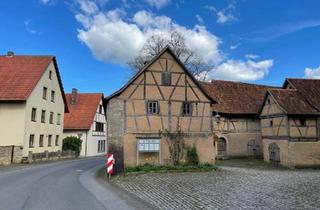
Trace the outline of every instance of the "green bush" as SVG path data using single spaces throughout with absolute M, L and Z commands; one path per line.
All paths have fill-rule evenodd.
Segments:
M 67 150 L 75 151 L 78 157 L 80 155 L 82 140 L 80 138 L 72 136 L 68 136 L 70 137 L 67 137 L 63 139 L 63 143 L 62 150 L 66 151 Z
M 196 165 L 200 162 L 199 161 L 195 145 L 191 146 L 193 147 L 187 149 L 187 158 L 188 164 Z
M 133 173 L 139 172 L 143 173 L 160 172 L 172 172 L 176 171 L 183 172 L 194 171 L 192 172 L 203 171 L 210 171 L 215 170 L 218 168 L 216 166 L 208 163 L 203 163 L 205 164 L 195 164 L 189 165 L 191 164 L 170 165 L 154 165 L 148 164 L 132 167 L 128 167 L 125 169 L 125 173 Z

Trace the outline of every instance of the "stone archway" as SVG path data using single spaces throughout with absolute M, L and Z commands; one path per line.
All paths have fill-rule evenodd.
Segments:
M 247 153 L 249 158 L 259 158 L 261 157 L 260 146 L 257 141 L 253 139 L 253 140 L 248 141 L 247 146 Z
M 279 146 L 275 143 L 271 143 L 268 148 L 269 152 L 269 160 L 272 164 L 276 165 L 280 164 L 280 150 Z
M 219 139 L 218 137 L 217 144 L 217 158 L 220 159 L 226 159 L 227 157 L 227 143 L 225 138 L 221 137 Z

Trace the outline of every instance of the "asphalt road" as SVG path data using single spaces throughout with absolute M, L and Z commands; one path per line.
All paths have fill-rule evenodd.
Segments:
M 44 210 L 48 209 L 53 210 L 67 210 L 71 209 L 82 210 L 101 210 L 106 209 L 110 210 L 133 209 L 152 209 L 152 207 L 137 198 L 132 196 L 109 184 L 104 181 L 103 177 L 99 175 L 104 171 L 102 169 L 105 163 L 105 157 L 95 157 L 93 158 L 63 161 L 52 163 L 23 166 L 9 167 L 4 167 L 0 168 L 0 210 L 18 210 L 22 209 L 39 210 Z

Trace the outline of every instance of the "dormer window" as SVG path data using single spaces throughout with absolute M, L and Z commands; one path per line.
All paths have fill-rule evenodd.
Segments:
M 166 86 L 170 86 L 171 84 L 171 72 L 165 71 L 163 72 L 162 73 L 162 85 Z

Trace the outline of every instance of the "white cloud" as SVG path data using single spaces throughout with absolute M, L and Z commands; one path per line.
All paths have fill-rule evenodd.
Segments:
M 273 65 L 273 60 L 265 60 L 257 62 L 249 60 L 250 61 L 228 60 L 227 61 L 219 65 L 215 68 L 209 73 L 209 78 L 212 79 L 221 79 L 239 81 L 253 81 L 261 79 L 267 75 L 268 75 L 269 70 Z
M 316 68 L 311 69 L 313 68 L 305 68 L 305 69 L 304 73 L 306 78 L 320 79 L 320 66 Z
M 80 6 L 80 8 L 85 14 L 89 14 L 88 15 L 97 13 L 99 9 L 96 3 L 92 1 L 86 0 L 77 0 L 77 2 Z
M 259 58 L 259 56 L 254 54 L 247 54 L 244 56 L 248 59 L 252 59 L 253 60 Z
M 146 0 L 149 5 L 158 9 L 159 9 L 169 4 L 170 2 L 170 0 Z
M 197 13 L 196 18 L 197 20 L 200 25 L 203 25 L 204 23 L 203 18 L 198 14 Z
M 75 17 L 82 26 L 78 31 L 78 38 L 83 43 L 91 50 L 96 59 L 106 62 L 116 63 L 124 66 L 136 56 L 148 38 L 155 33 L 160 33 L 164 36 L 168 36 L 171 30 L 175 30 L 182 34 L 186 40 L 186 44 L 189 48 L 193 49 L 210 65 L 216 66 L 208 75 L 210 79 L 222 79 L 242 81 L 252 81 L 260 79 L 267 75 L 269 70 L 273 65 L 273 60 L 252 61 L 252 56 L 246 61 L 228 59 L 219 49 L 221 40 L 202 25 L 196 25 L 190 28 L 175 23 L 170 17 L 164 16 L 158 16 L 145 10 L 141 10 L 129 17 L 124 10 L 118 9 L 107 11 L 96 11 L 93 13 L 82 9 Z
M 190 29 L 172 22 L 172 19 L 166 16 L 156 16 L 153 14 L 142 10 L 134 14 L 132 19 L 127 19 L 121 10 L 112 10 L 105 13 L 102 12 L 92 15 L 80 13 L 76 14 L 76 19 L 82 24 L 83 28 L 78 30 L 78 36 L 79 40 L 88 46 L 96 58 L 103 61 L 118 63 L 124 65 L 129 61 L 134 58 L 142 47 L 146 40 L 155 33 L 162 33 L 164 36 L 169 34 L 171 30 L 175 30 L 181 33 L 186 39 L 187 46 L 197 51 L 201 57 L 203 55 L 204 60 L 211 63 L 218 63 L 222 57 L 219 50 L 219 46 L 220 42 L 219 38 L 212 34 L 203 26 L 199 26 L 197 25 Z
M 39 0 L 41 4 L 46 5 L 48 5 L 52 3 L 52 0 Z
M 231 3 L 226 8 L 219 10 L 215 8 L 216 7 L 210 5 L 206 5 L 204 8 L 216 14 L 217 18 L 217 23 L 222 24 L 236 20 L 236 16 L 235 18 L 234 13 L 236 8 L 234 4 L 232 3 Z
M 37 34 L 40 33 L 36 30 L 32 28 L 31 29 L 30 22 L 31 24 L 31 19 L 26 19 L 24 22 L 24 24 L 26 28 L 27 31 L 31 34 Z

